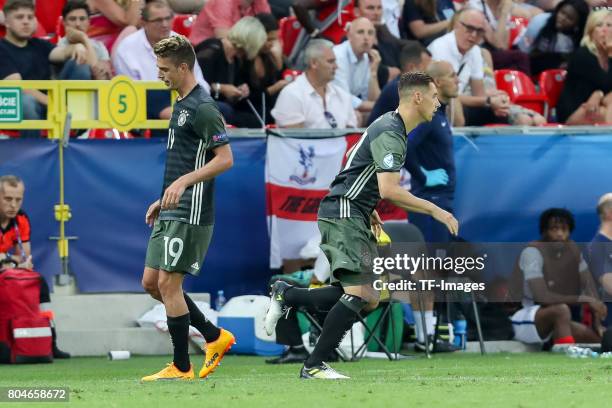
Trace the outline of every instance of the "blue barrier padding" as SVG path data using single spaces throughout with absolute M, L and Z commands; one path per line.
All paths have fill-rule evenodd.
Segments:
M 31 242 L 33 259 L 36 270 L 45 276 L 51 285 L 53 275 L 61 273 L 61 268 L 56 241 L 51 241 L 49 237 L 59 235 L 58 223 L 54 221 L 54 204 L 59 203 L 59 171 L 57 149 L 57 143 L 46 140 L 30 139 L 17 139 L 15 140 L 0 140 L 0 175 L 13 174 L 23 179 L 26 187 L 24 202 L 22 207 L 29 217 L 32 225 Z
M 538 238 L 538 215 L 548 207 L 566 207 L 576 215 L 576 230 L 572 237 L 577 241 L 590 241 L 598 226 L 595 204 L 601 195 L 612 190 L 612 173 L 609 169 L 612 155 L 612 135 L 574 136 L 496 136 L 478 136 L 474 141 L 476 148 L 462 138 L 455 138 L 457 170 L 456 214 L 461 223 L 461 235 L 468 240 L 486 242 L 523 242 Z M 67 225 L 67 234 L 80 237 L 70 245 L 71 264 L 81 292 L 141 291 L 140 282 L 149 230 L 144 221 L 145 208 L 160 195 L 166 139 L 148 140 L 73 140 L 65 152 L 66 176 L 66 202 L 71 205 L 73 218 Z M 264 294 L 268 277 L 269 243 L 266 224 L 264 171 L 265 138 L 232 138 L 235 165 L 231 171 L 219 177 L 217 184 L 216 207 L 217 215 L 214 236 L 200 278 L 186 280 L 186 290 L 212 292 L 223 289 L 227 297 L 245 294 Z M 0 140 L 0 174 L 16 174 L 26 181 L 26 196 L 24 206 L 33 224 L 32 243 L 36 268 L 48 278 L 60 272 L 56 244 L 47 238 L 58 233 L 58 223 L 54 221 L 53 207 L 58 201 L 58 181 L 57 144 L 45 140 Z

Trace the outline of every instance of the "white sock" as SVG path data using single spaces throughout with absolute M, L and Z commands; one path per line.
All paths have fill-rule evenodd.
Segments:
M 415 322 L 415 329 L 417 340 L 418 342 L 422 343 L 425 341 L 424 336 L 424 330 L 422 322 L 422 316 L 420 311 L 413 311 L 413 314 Z
M 436 319 L 433 314 L 433 311 L 425 311 L 426 331 L 428 336 L 429 335 L 434 335 L 435 329 Z

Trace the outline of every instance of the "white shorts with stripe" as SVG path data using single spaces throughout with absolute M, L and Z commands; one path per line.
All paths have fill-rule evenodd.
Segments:
M 545 343 L 552 337 L 552 331 L 544 340 L 540 336 L 535 325 L 535 316 L 541 305 L 534 305 L 532 306 L 524 307 L 513 314 L 511 319 L 515 335 L 513 339 L 529 344 Z

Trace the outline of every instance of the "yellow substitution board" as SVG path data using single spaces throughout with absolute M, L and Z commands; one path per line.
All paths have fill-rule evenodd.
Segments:
M 126 131 L 132 129 L 136 123 L 146 120 L 146 108 L 139 103 L 146 100 L 145 90 L 141 87 L 137 87 L 133 81 L 126 76 L 116 76 L 111 80 L 109 85 L 100 89 L 99 100 L 99 116 L 100 120 L 108 122 L 112 127 L 122 131 Z

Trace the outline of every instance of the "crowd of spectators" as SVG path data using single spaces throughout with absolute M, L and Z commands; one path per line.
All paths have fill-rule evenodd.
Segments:
M 339 120 L 334 127 L 364 126 L 394 107 L 396 80 L 400 73 L 415 69 L 426 70 L 430 61 L 448 60 L 459 79 L 459 95 L 453 103 L 453 110 L 462 110 L 459 123 L 454 113 L 450 119 L 451 125 L 477 126 L 499 124 L 538 126 L 550 122 L 572 125 L 612 123 L 612 78 L 608 65 L 612 50 L 612 14 L 604 0 L 546 0 L 526 2 L 510 0 L 330 0 L 208 0 L 181 3 L 180 12 L 192 13 L 189 37 L 197 54 L 196 77 L 217 101 L 228 124 L 238 127 L 258 128 L 264 125 L 286 126 L 286 117 L 302 117 L 305 127 L 311 122 L 298 110 L 309 102 L 305 92 L 290 94 L 296 98 L 286 107 L 283 92 L 293 80 L 304 87 L 308 83 L 323 98 L 317 87 L 325 85 L 332 94 L 349 93 L 354 114 L 349 118 L 344 110 L 322 109 L 327 113 L 348 120 Z M 0 25 L 7 33 L 0 42 L 0 79 L 109 79 L 116 75 L 126 75 L 136 80 L 157 80 L 157 69 L 151 46 L 164 37 L 178 34 L 172 30 L 178 2 L 163 0 L 66 0 L 54 39 L 38 38 L 34 0 L 0 0 L 3 4 Z M 513 103 L 513 97 L 499 87 L 494 72 L 500 69 L 517 69 L 527 74 L 535 82 L 542 71 L 560 68 L 567 71 L 566 83 L 553 116 L 544 117 L 543 113 Z M 328 39 L 333 45 L 334 63 L 327 62 L 330 82 L 313 83 L 322 71 L 320 42 L 310 61 L 305 61 L 307 45 L 318 39 Z M 280 26 L 279 19 L 284 17 L 293 28 L 301 25 L 303 32 L 295 41 L 301 45 L 299 63 L 291 64 L 282 36 L 288 29 Z M 24 119 L 44 118 L 47 97 L 42 91 L 27 91 L 24 100 Z M 148 117 L 167 119 L 170 111 L 170 96 L 163 92 L 148 92 Z M 37 131 L 23 131 L 22 135 L 38 135 Z M 419 63 L 421 55 L 427 54 L 423 63 Z

